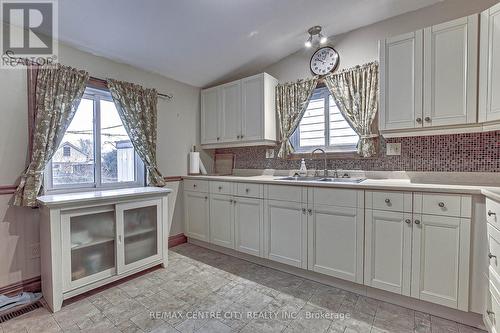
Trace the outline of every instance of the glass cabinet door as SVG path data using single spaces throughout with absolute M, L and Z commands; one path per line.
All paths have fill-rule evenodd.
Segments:
M 100 208 L 79 210 L 62 214 L 63 252 L 64 289 L 69 290 L 113 275 L 116 271 L 115 267 L 116 257 L 116 232 L 115 213 L 113 207 L 102 207 Z
M 116 214 L 118 226 L 118 243 L 119 250 L 118 261 L 119 273 L 136 268 L 154 261 L 160 259 L 162 250 L 161 237 L 162 233 L 160 220 L 161 216 L 161 200 L 149 200 L 140 202 L 126 203 L 117 205 L 116 210 Z

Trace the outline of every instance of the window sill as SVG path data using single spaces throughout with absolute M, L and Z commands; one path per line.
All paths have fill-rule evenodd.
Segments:
M 69 194 L 75 193 L 92 192 L 97 192 L 109 190 L 115 190 L 135 188 L 144 187 L 148 187 L 141 183 L 126 183 L 128 184 L 123 184 L 115 186 L 110 186 L 112 185 L 99 187 L 88 186 L 84 186 L 62 187 L 50 189 L 45 190 L 42 195 L 46 195 Z
M 326 151 L 326 155 L 327 159 L 352 159 L 361 158 L 357 151 L 349 151 Z M 317 152 L 312 156 L 312 151 L 296 151 L 290 155 L 289 155 L 287 159 L 292 160 L 296 160 L 304 158 L 309 159 L 323 159 L 323 155 L 321 152 Z

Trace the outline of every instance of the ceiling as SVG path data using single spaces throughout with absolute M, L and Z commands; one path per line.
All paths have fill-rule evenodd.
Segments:
M 306 37 L 306 30 L 313 25 L 322 25 L 326 35 L 332 36 L 394 16 L 439 2 L 439 0 L 176 0 L 61 0 L 59 4 L 59 40 L 82 50 L 160 74 L 194 86 L 203 87 L 237 73 L 257 72 L 286 56 L 302 48 Z

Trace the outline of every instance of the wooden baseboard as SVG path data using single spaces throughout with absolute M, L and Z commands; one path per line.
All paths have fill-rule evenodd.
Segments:
M 17 186 L 15 185 L 0 185 L 0 195 L 3 195 L 14 194 L 17 188 Z
M 41 276 L 36 277 L 20 281 L 0 288 L 0 294 L 9 296 L 16 295 L 22 292 L 41 292 Z
M 187 242 L 187 237 L 182 233 L 180 234 L 174 235 L 169 237 L 168 244 L 168 248 L 170 248 Z

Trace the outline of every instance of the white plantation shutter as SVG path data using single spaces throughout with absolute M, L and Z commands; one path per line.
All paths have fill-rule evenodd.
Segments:
M 295 133 L 292 138 L 292 142 L 296 150 L 300 152 L 311 150 L 311 148 L 322 147 L 332 151 L 338 150 L 347 151 L 354 151 L 359 140 L 358 136 L 343 117 L 333 99 L 326 88 L 317 88 L 313 94 L 303 117 Z

